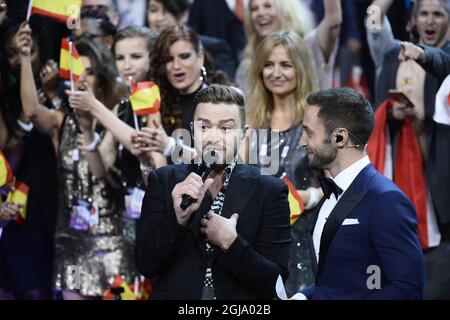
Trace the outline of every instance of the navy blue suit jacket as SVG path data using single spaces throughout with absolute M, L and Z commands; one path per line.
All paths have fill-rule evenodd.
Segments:
M 316 265 L 316 281 L 314 285 L 302 291 L 310 299 L 422 299 L 424 294 L 424 265 L 423 256 L 417 233 L 417 221 L 415 209 L 407 197 L 393 182 L 376 171 L 372 164 L 368 164 L 359 174 L 338 202 L 328 218 L 322 233 L 319 254 L 319 261 Z M 380 288 L 373 289 L 373 283 L 374 270 L 378 267 L 380 271 Z M 342 225 L 345 219 L 357 219 L 360 224 Z M 323 200 L 315 212 L 316 220 Z

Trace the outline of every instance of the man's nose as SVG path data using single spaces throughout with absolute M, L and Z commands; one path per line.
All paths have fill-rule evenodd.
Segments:
M 305 136 L 305 134 L 302 134 L 302 135 L 299 141 L 299 147 L 304 148 L 306 148 L 307 144 Z

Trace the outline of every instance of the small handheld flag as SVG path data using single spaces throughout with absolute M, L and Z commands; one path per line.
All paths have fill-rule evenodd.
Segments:
M 116 275 L 116 276 L 112 285 L 111 288 L 105 291 L 103 296 L 103 300 L 115 300 L 118 298 L 121 300 L 136 300 L 135 295 L 121 275 Z M 120 292 L 117 297 L 115 296 L 114 289 L 120 289 L 121 294 Z
M 82 0 L 30 0 L 28 9 L 27 14 L 27 21 L 32 14 L 37 14 L 45 16 L 63 23 L 65 23 L 71 18 L 77 18 L 81 8 Z
M 0 187 L 2 187 L 11 182 L 12 182 L 13 178 L 12 172 L 9 164 L 5 156 L 1 150 L 0 151 Z
M 287 178 L 283 178 L 282 180 L 288 187 L 289 191 L 288 200 L 290 208 L 290 222 L 292 226 L 297 220 L 300 216 L 304 210 L 304 204 L 302 199 L 297 190 L 291 181 Z
M 76 49 L 72 42 L 65 38 L 63 38 L 61 43 L 60 66 L 60 77 L 67 80 L 71 80 L 71 85 L 78 80 L 84 71 L 84 67 L 81 61 L 79 54 Z
M 29 190 L 29 186 L 22 182 L 15 181 L 12 189 L 9 193 L 6 201 L 20 205 L 21 205 L 21 207 L 19 211 L 19 215 L 17 217 L 17 223 L 22 224 L 25 222 L 27 209 L 27 205 Z
M 130 96 L 130 100 L 132 108 L 136 115 L 140 116 L 152 114 L 157 113 L 160 109 L 160 102 L 161 100 L 159 87 L 155 83 L 151 82 L 140 82 L 135 85 L 132 91 Z

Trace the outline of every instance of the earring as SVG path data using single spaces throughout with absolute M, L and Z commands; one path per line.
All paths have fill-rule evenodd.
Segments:
M 203 66 L 202 65 L 201 70 L 200 80 L 206 82 L 207 76 L 207 72 L 205 67 Z

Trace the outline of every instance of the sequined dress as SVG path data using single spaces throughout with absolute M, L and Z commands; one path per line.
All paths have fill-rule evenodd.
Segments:
M 103 180 L 97 179 L 89 173 L 87 160 L 80 155 L 78 165 L 74 166 L 72 155 L 76 145 L 75 141 L 77 129 L 73 116 L 70 114 L 65 117 L 60 136 L 59 159 L 59 202 L 58 219 L 55 237 L 55 269 L 54 284 L 56 289 L 66 289 L 75 290 L 85 296 L 102 296 L 105 290 L 109 288 L 117 274 L 123 275 L 128 283 L 132 283 L 131 281 L 136 274 L 135 270 L 133 250 L 135 238 L 135 221 L 123 218 L 123 194 L 114 190 Z M 92 199 L 99 204 L 99 224 L 90 227 L 88 231 L 79 231 L 69 227 L 70 215 L 72 210 L 74 197 L 86 200 Z

